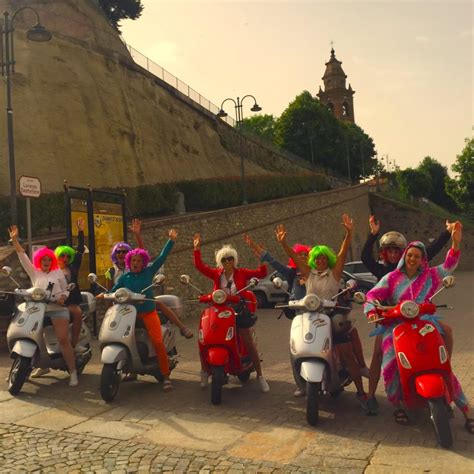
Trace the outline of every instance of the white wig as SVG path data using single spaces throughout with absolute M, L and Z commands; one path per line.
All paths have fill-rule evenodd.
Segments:
M 238 263 L 238 256 L 237 252 L 232 246 L 227 244 L 228 245 L 224 245 L 221 249 L 215 251 L 215 255 L 216 263 L 218 268 L 222 268 L 223 266 L 221 262 L 222 258 L 231 257 L 235 258 L 234 259 L 234 266 L 237 267 Z

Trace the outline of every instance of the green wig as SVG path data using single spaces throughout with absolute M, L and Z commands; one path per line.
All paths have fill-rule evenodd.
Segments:
M 68 264 L 69 264 L 73 263 L 75 256 L 76 252 L 72 247 L 63 245 L 64 246 L 59 246 L 55 249 L 54 253 L 58 259 L 60 255 L 65 254 L 68 256 Z
M 318 245 L 313 247 L 309 253 L 308 260 L 308 264 L 312 269 L 316 269 L 316 260 L 319 256 L 323 255 L 327 257 L 328 262 L 328 266 L 332 269 L 335 265 L 337 260 L 337 256 L 332 249 L 326 246 L 322 245 Z

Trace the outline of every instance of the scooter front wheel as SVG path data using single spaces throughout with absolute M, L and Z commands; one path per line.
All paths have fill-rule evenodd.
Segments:
M 451 428 L 449 422 L 449 416 L 445 402 L 443 398 L 428 399 L 430 411 L 430 415 L 439 445 L 444 448 L 450 448 L 453 443 Z
M 11 395 L 17 395 L 21 390 L 31 370 L 31 358 L 29 358 L 18 355 L 15 359 L 12 365 L 9 376 L 8 380 L 9 386 L 8 390 Z
M 214 367 L 212 369 L 211 395 L 211 403 L 215 405 L 221 404 L 222 398 L 222 387 L 224 383 L 224 379 L 225 375 L 224 371 L 224 367 L 220 366 Z
M 110 364 L 104 364 L 101 374 L 101 380 L 100 389 L 101 395 L 104 401 L 111 402 L 117 395 L 121 379 L 121 372 L 117 368 L 117 362 Z
M 306 385 L 306 418 L 308 423 L 313 426 L 317 425 L 319 418 L 319 397 L 321 389 L 321 383 L 307 382 Z

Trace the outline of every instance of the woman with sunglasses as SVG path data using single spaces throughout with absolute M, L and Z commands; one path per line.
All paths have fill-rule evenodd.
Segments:
M 47 290 L 50 295 L 50 301 L 63 306 L 69 295 L 66 280 L 63 273 L 58 267 L 57 259 L 54 253 L 51 249 L 44 247 L 37 251 L 33 255 L 33 262 L 31 262 L 18 240 L 19 233 L 17 226 L 13 225 L 9 230 L 9 234 L 21 264 L 23 268 L 30 278 L 33 286 Z M 74 352 L 69 337 L 69 311 L 64 306 L 64 309 L 53 311 L 48 311 L 47 315 L 51 320 L 55 333 L 61 348 L 62 353 L 70 374 L 69 386 L 78 386 L 78 380 Z
M 220 249 L 215 251 L 215 256 L 217 268 L 213 268 L 203 263 L 201 256 L 201 238 L 200 234 L 195 234 L 193 240 L 194 254 L 194 263 L 197 270 L 207 277 L 213 280 L 214 284 L 213 290 L 222 289 L 233 295 L 246 286 L 249 279 L 253 277 L 262 278 L 267 275 L 267 269 L 266 265 L 260 265 L 258 269 L 254 270 L 237 267 L 238 263 L 238 255 L 236 250 L 230 245 L 225 245 Z M 257 374 L 257 378 L 262 392 L 268 392 L 269 388 L 268 384 L 262 372 L 259 355 L 251 333 L 250 328 L 255 325 L 257 318 L 255 312 L 249 311 L 242 314 L 237 314 L 236 320 L 238 331 L 248 350 Z M 201 370 L 201 387 L 206 387 L 208 383 L 208 374 Z M 242 292 L 246 299 L 251 298 L 255 301 L 255 297 L 252 292 Z

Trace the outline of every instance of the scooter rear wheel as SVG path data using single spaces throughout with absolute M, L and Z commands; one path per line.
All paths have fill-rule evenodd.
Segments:
M 102 398 L 106 402 L 111 402 L 117 395 L 121 379 L 120 371 L 117 370 L 117 363 L 113 363 L 111 364 L 104 364 L 101 374 L 101 381 L 100 390 Z
M 319 398 L 321 387 L 321 383 L 307 382 L 306 385 L 306 418 L 308 423 L 313 426 L 317 425 L 319 418 Z
M 18 355 L 13 362 L 10 372 L 8 382 L 9 382 L 9 386 L 8 390 L 11 395 L 17 395 L 21 391 L 22 387 L 28 376 L 31 370 L 31 358 L 28 358 Z
M 428 400 L 431 418 L 437 439 L 440 446 L 444 448 L 450 448 L 453 443 L 451 428 L 449 422 L 449 414 L 445 402 L 443 398 L 437 398 Z
M 211 403 L 215 405 L 221 404 L 222 398 L 222 387 L 224 383 L 224 379 L 225 375 L 224 371 L 224 367 L 221 366 L 217 367 L 213 367 L 212 370 L 211 394 Z

